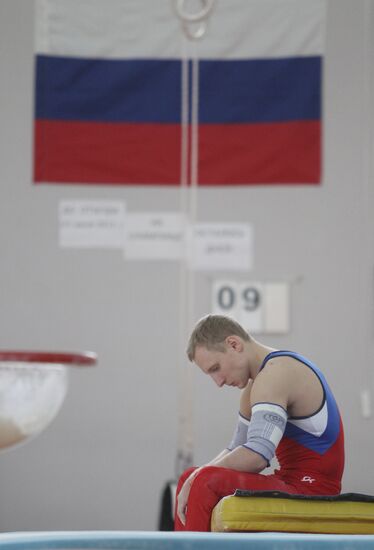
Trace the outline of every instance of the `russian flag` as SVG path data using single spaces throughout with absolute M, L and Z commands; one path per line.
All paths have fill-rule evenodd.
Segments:
M 321 133 L 322 59 L 326 0 L 216 0 L 210 13 L 205 36 L 190 46 L 171 0 L 36 0 L 35 128 L 34 151 L 34 180 L 38 183 L 145 185 L 179 185 L 181 171 L 182 53 L 193 47 L 198 59 L 199 80 L 198 97 L 198 180 L 201 185 L 292 184 L 318 184 L 321 179 Z

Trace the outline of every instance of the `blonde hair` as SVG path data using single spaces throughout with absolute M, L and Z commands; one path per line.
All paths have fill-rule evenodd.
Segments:
M 241 337 L 244 341 L 250 341 L 250 336 L 240 324 L 233 319 L 222 315 L 208 315 L 199 320 L 190 336 L 187 348 L 187 355 L 190 361 L 193 361 L 197 346 L 204 346 L 205 348 L 210 350 L 225 351 L 224 342 L 227 337 L 234 335 Z

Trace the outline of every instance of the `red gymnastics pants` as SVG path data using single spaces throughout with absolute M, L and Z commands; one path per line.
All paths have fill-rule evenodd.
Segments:
M 198 473 L 193 481 L 189 495 L 188 502 L 188 507 L 186 517 L 186 525 L 182 524 L 177 515 L 177 500 L 176 498 L 175 521 L 175 531 L 210 531 L 211 515 L 213 509 L 221 498 L 233 494 L 236 489 L 253 490 L 270 490 L 287 492 L 293 494 L 300 493 L 300 488 L 285 482 L 278 475 L 266 475 L 242 472 L 225 468 L 210 466 L 206 466 Z M 177 498 L 184 482 L 196 468 L 190 468 L 184 472 L 180 478 L 177 489 Z

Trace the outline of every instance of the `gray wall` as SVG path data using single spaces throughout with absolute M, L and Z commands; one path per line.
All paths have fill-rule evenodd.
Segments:
M 179 270 L 177 264 L 125 262 L 120 252 L 59 250 L 57 212 L 59 199 L 110 198 L 126 201 L 129 210 L 177 210 L 180 201 L 176 189 L 147 189 L 32 185 L 33 7 L 32 0 L 0 0 L 0 324 L 0 348 L 75 350 L 94 349 L 101 358 L 97 369 L 72 370 L 69 394 L 57 419 L 44 433 L 28 444 L 0 454 L 0 530 L 111 529 L 152 529 L 156 528 L 161 487 L 173 475 L 177 436 L 177 365 L 182 363 L 178 337 Z M 313 358 L 326 374 L 338 398 L 345 421 L 347 456 L 344 490 L 374 493 L 372 458 L 374 454 L 373 418 L 363 419 L 360 406 L 360 390 L 368 386 L 373 393 L 372 359 L 373 355 L 372 307 L 373 226 L 370 217 L 373 204 L 372 165 L 372 111 L 373 2 L 369 0 L 329 0 L 324 103 L 324 179 L 321 188 L 262 187 L 200 190 L 197 220 L 251 222 L 255 229 L 255 269 L 248 275 L 255 280 L 286 280 L 292 284 L 292 329 L 289 335 L 262 339 L 275 347 L 295 349 Z M 220 390 L 194 370 L 195 462 L 202 463 L 222 448 L 230 437 L 236 413 L 238 393 L 229 388 Z M 194 310 L 196 319 L 209 310 L 211 276 L 197 274 Z

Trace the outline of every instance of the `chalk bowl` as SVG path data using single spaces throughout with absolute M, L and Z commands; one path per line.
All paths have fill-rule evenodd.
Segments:
M 97 360 L 96 354 L 91 352 L 77 353 L 65 353 L 0 351 L 0 450 L 11 447 L 39 434 L 48 426 L 57 415 L 64 401 L 68 388 L 69 366 L 92 366 L 96 364 Z

